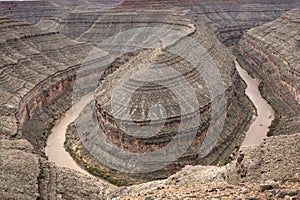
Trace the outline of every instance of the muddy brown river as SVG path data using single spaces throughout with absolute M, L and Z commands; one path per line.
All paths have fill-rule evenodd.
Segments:
M 246 92 L 246 94 L 250 99 L 253 103 L 257 110 L 257 116 L 255 116 L 255 120 L 251 125 L 246 135 L 246 137 L 242 144 L 243 147 L 251 146 L 256 145 L 260 145 L 265 137 L 267 136 L 267 132 L 269 131 L 269 128 L 268 128 L 271 124 L 274 118 L 274 110 L 261 95 L 258 88 L 259 86 L 259 81 L 255 79 L 252 78 L 245 70 L 241 68 L 238 62 L 236 62 L 236 67 L 240 75 L 247 85 Z
M 88 172 L 79 167 L 69 154 L 69 153 L 65 151 L 64 145 L 65 139 L 65 135 L 68 125 L 75 120 L 78 116 L 81 110 L 93 99 L 93 94 L 88 94 L 90 95 L 85 96 L 78 102 L 72 106 L 77 109 L 71 109 L 65 113 L 65 115 L 59 120 L 56 123 L 52 130 L 52 132 L 48 139 L 46 149 L 45 147 L 45 152 L 50 162 L 54 162 L 57 166 L 69 168 L 85 174 L 91 176 Z M 240 75 L 247 84 L 246 94 L 254 104 L 257 110 L 257 114 L 254 121 L 251 125 L 246 135 L 246 137 L 242 145 L 244 147 L 261 144 L 261 143 L 266 136 L 269 129 L 268 128 L 274 118 L 274 112 L 272 108 L 261 95 L 258 88 L 259 82 L 248 75 L 248 73 L 240 67 L 240 66 L 236 61 L 236 67 Z
M 87 175 L 91 176 L 88 172 L 84 170 L 80 167 L 77 164 L 65 149 L 64 146 L 65 138 L 65 134 L 69 124 L 73 122 L 79 115 L 80 113 L 87 104 L 93 99 L 93 95 L 92 94 L 88 94 L 75 104 L 74 103 L 73 108 L 69 109 L 65 114 L 60 120 L 56 121 L 56 123 L 52 130 L 52 132 L 49 137 L 47 141 L 47 145 L 45 149 L 45 152 L 47 157 L 50 162 L 54 162 L 57 166 L 62 167 L 64 167 L 78 171 Z M 75 108 L 77 109 L 72 109 Z

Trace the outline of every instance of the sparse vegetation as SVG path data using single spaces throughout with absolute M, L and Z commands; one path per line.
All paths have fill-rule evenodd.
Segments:
M 269 130 L 267 134 L 268 137 L 270 137 L 274 135 L 274 132 L 280 121 L 281 115 L 277 112 L 275 112 L 275 117 L 271 124 L 268 128 L 269 128 Z
M 70 146 L 66 145 L 66 141 L 65 143 L 65 148 L 66 150 L 75 161 L 81 166 L 86 169 L 89 173 L 93 175 L 104 179 L 115 185 L 119 186 L 123 186 L 130 185 L 130 183 L 129 181 L 124 179 L 120 179 L 113 177 L 109 171 L 95 166 L 92 166 L 87 163 L 81 158 L 76 154 L 76 153 Z M 67 137 L 66 139 L 68 139 Z
M 275 110 L 274 119 L 271 124 L 268 128 L 269 128 L 269 130 L 267 134 L 268 137 L 274 136 L 274 132 L 279 123 L 281 118 L 281 114 L 273 107 L 274 112 Z M 263 98 L 266 99 L 267 102 L 271 105 L 269 100 L 267 98 L 265 84 L 266 83 L 262 82 L 259 85 L 259 90 Z

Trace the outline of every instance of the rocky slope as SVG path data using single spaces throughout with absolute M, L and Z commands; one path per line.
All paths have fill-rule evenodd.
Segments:
M 36 142 L 45 140 L 44 139 L 35 137 L 30 129 L 35 127 L 26 126 L 26 122 L 33 118 L 36 110 L 41 109 L 66 92 L 74 82 L 76 70 L 90 60 L 85 60 L 87 56 L 92 49 L 89 45 L 73 41 L 62 35 L 57 34 L 57 32 L 52 32 L 41 30 L 25 22 L 20 22 L 4 17 L 0 17 L 1 33 L 1 94 L 1 118 L 2 116 L 1 124 L 1 138 L 18 137 L 23 130 L 23 135 L 29 134 L 28 138 L 33 144 L 38 146 Z M 103 60 L 107 57 L 99 55 L 92 58 L 96 60 Z M 44 135 L 42 131 L 40 135 Z
M 238 156 L 237 160 L 223 167 L 219 167 L 187 166 L 180 172 L 163 181 L 152 182 L 126 188 L 121 188 L 115 196 L 118 199 L 221 199 L 298 199 L 300 196 L 299 186 L 300 186 L 299 150 L 298 143 L 300 138 L 300 134 L 296 134 L 292 136 L 279 136 L 266 139 L 262 145 L 257 147 L 248 147 L 241 150 Z
M 92 65 L 91 71 L 87 71 L 80 77 L 82 81 L 90 80 L 97 71 L 92 64 L 98 62 L 109 64 L 115 61 L 101 50 L 97 49 L 91 60 L 85 60 L 92 49 L 90 45 L 74 41 L 54 31 L 41 30 L 27 23 L 17 21 L 4 17 L 0 17 L 0 91 L 1 95 L 0 116 L 0 195 L 1 199 L 83 199 L 140 198 L 144 199 L 169 198 L 214 198 L 235 199 L 299 198 L 299 164 L 299 134 L 271 137 L 267 139 L 261 146 L 243 149 L 237 156 L 237 160 L 226 166 L 222 167 L 206 166 L 189 166 L 166 180 L 148 183 L 141 185 L 114 189 L 98 179 L 83 176 L 73 171 L 56 167 L 47 161 L 43 154 L 43 148 L 48 134 L 47 130 L 53 125 L 53 118 L 59 118 L 63 111 L 70 106 L 70 87 L 74 82 L 76 71 L 81 65 Z M 280 19 L 253 30 L 242 39 L 237 48 L 240 62 L 256 76 L 267 80 L 264 90 L 266 95 L 274 107 L 281 111 L 286 109 L 290 112 L 280 112 L 282 117 L 274 133 L 279 135 L 299 132 L 299 99 L 298 71 L 299 61 L 298 57 L 299 9 L 295 9 L 285 15 Z M 192 35 L 195 40 L 203 42 L 210 50 L 210 54 L 229 77 L 233 77 L 233 81 L 228 80 L 230 97 L 229 101 L 236 105 L 232 106 L 233 111 L 227 119 L 237 126 L 227 126 L 224 142 L 233 132 L 238 133 L 237 129 L 246 125 L 241 122 L 241 116 L 246 118 L 250 111 L 245 104 L 239 103 L 246 100 L 243 93 L 244 87 L 233 66 L 232 58 L 223 46 L 219 44 L 214 36 L 208 36 L 208 30 Z M 229 144 L 220 142 L 218 146 L 219 153 L 212 152 L 216 161 L 223 150 L 228 150 L 225 154 L 230 152 L 235 146 L 235 142 Z M 82 39 L 91 37 L 87 34 L 96 35 L 100 32 L 101 28 L 88 28 L 84 27 L 87 31 Z M 96 26 L 111 23 L 116 14 L 112 14 Z M 99 42 L 115 33 L 111 31 L 107 36 L 93 39 Z M 115 70 L 115 66 L 111 65 L 107 71 L 107 75 Z M 268 70 L 264 71 L 255 68 L 262 65 Z M 276 91 L 276 96 L 271 95 L 270 90 Z M 130 13 L 122 15 L 130 18 Z M 267 87 L 274 83 L 274 88 Z M 285 37 L 281 38 L 283 32 Z
M 49 1 L 58 5 L 64 6 L 67 7 L 79 7 L 83 8 L 89 6 L 93 7 L 95 6 L 99 6 L 103 7 L 108 6 L 113 6 L 118 4 L 123 1 L 121 0 L 49 0 Z
M 299 0 L 289 0 L 285 1 L 273 0 L 262 1 L 254 0 L 248 1 L 242 0 L 234 1 L 228 0 L 224 1 L 218 0 L 203 1 L 191 0 L 153 0 L 149 1 L 133 0 L 127 0 L 123 1 L 117 0 L 113 1 L 103 0 L 99 1 L 89 0 L 78 0 L 74 1 L 64 0 L 62 1 L 56 0 L 50 1 L 22 1 L 17 3 L 12 1 L 10 2 L 0 2 L 0 15 L 5 15 L 17 19 L 30 22 L 36 24 L 42 19 L 48 28 L 56 27 L 62 18 L 61 25 L 65 26 L 67 21 L 71 21 L 70 28 L 76 33 L 88 30 L 84 29 L 76 30 L 82 26 L 91 26 L 101 15 L 91 12 L 91 10 L 100 10 L 112 8 L 117 9 L 119 13 L 122 10 L 156 10 L 180 8 L 191 9 L 190 18 L 196 21 L 205 21 L 206 25 L 210 27 L 218 37 L 219 40 L 227 46 L 235 45 L 245 31 L 262 24 L 273 20 L 277 18 L 284 12 L 300 5 Z M 84 10 L 89 10 L 84 16 L 80 15 L 76 17 L 77 13 Z M 74 20 L 78 20 L 77 28 L 72 29 Z M 70 7 L 77 7 L 75 12 Z
M 252 119 L 252 109 L 248 99 L 244 95 L 245 84 L 241 80 L 234 67 L 233 58 L 227 49 L 214 37 L 206 26 L 191 23 L 185 10 L 166 10 L 162 11 L 149 11 L 121 12 L 109 11 L 96 14 L 102 16 L 89 25 L 84 20 L 97 15 L 93 12 L 78 12 L 68 16 L 67 24 L 59 31 L 78 40 L 95 44 L 104 49 L 113 53 L 119 53 L 134 46 L 136 38 L 145 38 L 137 45 L 144 45 L 145 52 L 132 57 L 128 64 L 121 65 L 118 70 L 110 75 L 101 83 L 97 100 L 98 120 L 106 132 L 108 140 L 118 146 L 133 152 L 150 151 L 164 146 L 172 139 L 178 127 L 178 123 L 182 116 L 190 125 L 196 111 L 180 111 L 185 113 L 181 115 L 176 98 L 169 104 L 170 98 L 166 96 L 163 104 L 170 115 L 167 120 L 166 128 L 161 135 L 155 139 L 151 138 L 141 140 L 128 136 L 120 136 L 119 126 L 111 121 L 117 120 L 112 117 L 110 108 L 112 92 L 117 81 L 113 77 L 122 77 L 126 71 L 134 69 L 139 70 L 139 65 L 154 62 L 150 58 L 155 58 L 160 50 L 150 47 L 159 42 L 150 30 L 138 29 L 142 27 L 147 28 L 154 26 L 161 29 L 183 34 L 174 45 L 169 45 L 167 37 L 161 39 L 164 46 L 173 46 L 167 50 L 162 50 L 162 55 L 158 56 L 156 63 L 176 70 L 187 79 L 195 90 L 200 105 L 201 121 L 197 131 L 197 135 L 190 149 L 176 165 L 168 167 L 165 173 L 150 174 L 145 180 L 163 178 L 176 171 L 186 164 L 216 164 L 220 161 L 226 159 L 237 146 L 239 146 L 248 122 Z M 214 92 L 208 91 L 207 84 L 211 82 L 210 86 L 215 85 L 209 80 L 205 80 L 204 75 L 200 73 L 179 54 L 185 55 L 189 52 L 182 52 L 177 55 L 168 52 L 176 49 L 182 51 L 188 49 L 189 40 L 193 40 L 192 44 L 201 44 L 215 64 L 218 73 L 222 74 L 223 84 L 227 102 L 216 110 L 221 112 L 210 117 L 214 113 L 212 104 L 219 101 L 220 96 L 208 97 Z M 97 174 L 109 179 L 114 176 L 114 171 L 104 168 L 99 162 L 95 162 L 81 145 L 78 146 L 78 135 L 74 132 L 75 128 L 71 129 L 67 148 L 77 160 L 81 160 L 81 164 L 86 167 L 99 169 Z M 205 156 L 198 158 L 198 152 L 206 134 L 218 129 L 224 119 L 224 126 L 217 141 Z M 159 97 L 161 93 L 167 94 L 165 90 L 159 90 L 153 95 L 149 85 L 148 89 L 142 89 L 146 93 L 135 96 L 135 101 L 143 96 L 148 98 Z M 137 118 L 149 108 L 144 108 L 140 103 L 134 104 L 132 110 L 143 110 L 136 115 L 135 121 L 145 125 L 144 117 Z M 88 29 L 82 34 L 75 36 L 73 31 L 78 25 L 76 16 L 84 21 L 77 30 Z M 89 118 L 82 118 L 76 128 L 89 124 Z M 135 32 L 127 34 L 125 39 L 119 35 L 129 30 Z M 135 87 L 133 83 L 140 82 L 134 79 L 128 88 Z M 183 130 L 182 132 L 194 131 L 195 127 Z M 99 134 L 94 132 L 87 134 L 91 137 Z M 157 119 L 155 127 L 163 119 Z M 221 111 L 224 105 L 227 111 Z M 81 128 L 86 131 L 92 128 Z M 155 34 L 163 34 L 156 30 Z M 123 94 L 131 90 L 126 89 Z M 128 184 L 137 182 L 133 180 Z M 206 70 L 200 67 L 200 71 Z
M 89 45 L 76 42 L 54 32 L 43 31 L 25 22 L 20 22 L 1 16 L 0 21 L 1 30 L 0 43 L 0 81 L 1 101 L 0 110 L 1 114 L 0 121 L 0 167 L 1 185 L 0 193 L 1 199 L 57 199 L 61 198 L 68 199 L 72 198 L 81 199 L 87 196 L 94 199 L 106 186 L 103 182 L 89 179 L 66 169 L 60 169 L 47 162 L 43 154 L 43 150 L 47 136 L 49 126 L 54 118 L 59 116 L 66 109 L 70 106 L 70 87 L 74 81 L 76 69 L 84 62 L 87 53 L 93 48 Z M 107 59 L 99 54 L 94 61 Z M 84 184 L 88 189 L 88 193 L 84 188 L 80 189 Z
M 116 7 L 119 9 L 163 9 L 175 7 L 182 7 L 191 9 L 192 18 L 196 21 L 205 20 L 207 25 L 215 32 L 219 40 L 227 46 L 235 45 L 243 33 L 253 27 L 255 27 L 278 18 L 282 13 L 295 7 L 300 6 L 300 2 L 296 0 L 289 0 L 285 1 L 275 0 L 267 0 L 263 1 L 255 0 L 212 0 L 208 1 L 198 0 L 152 0 L 148 1 L 134 0 L 126 0 Z
M 300 50 L 299 45 L 300 39 L 299 35 L 300 29 L 300 9 L 298 8 L 284 14 L 279 19 L 249 31 L 240 41 L 235 50 L 238 57 L 242 64 L 249 72 L 262 81 L 261 88 L 264 95 L 277 112 L 277 118 L 273 123 L 270 135 L 277 135 L 281 133 L 290 134 L 296 133 L 300 131 L 300 106 L 299 108 L 300 102 Z
M 26 21 L 35 24 L 39 22 L 42 18 L 56 18 L 63 14 L 66 10 L 47 1 L 1 1 L 0 4 L 0 16 L 5 16 L 16 19 L 20 21 Z
M 47 1 L 41 0 L 35 1 L 0 1 L 0 16 L 6 16 L 20 21 L 24 21 L 29 22 L 33 24 L 36 24 L 45 19 L 57 19 L 61 17 L 75 9 L 84 10 L 88 10 L 98 8 L 103 9 L 107 9 L 111 8 L 120 3 L 119 0 L 110 1 L 112 0 L 75 0 L 77 1 L 71 0 L 51 0 Z
M 0 193 L 1 199 L 82 199 L 86 198 L 91 199 L 106 199 L 106 195 L 109 191 L 109 186 L 98 180 L 78 173 L 77 172 L 62 168 L 57 168 L 54 164 L 50 163 L 36 154 L 32 145 L 27 141 L 23 139 L 16 139 L 12 140 L 0 139 L 0 174 L 1 180 Z

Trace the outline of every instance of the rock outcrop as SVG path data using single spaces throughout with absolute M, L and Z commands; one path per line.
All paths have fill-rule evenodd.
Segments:
M 148 1 L 134 0 L 126 0 L 116 7 L 118 9 L 164 9 L 176 7 L 182 7 L 191 9 L 192 18 L 196 21 L 206 21 L 206 25 L 210 27 L 216 34 L 221 42 L 227 46 L 235 45 L 242 35 L 245 32 L 251 28 L 255 27 L 276 19 L 284 12 L 293 8 L 300 6 L 300 2 L 296 0 L 289 0 L 285 1 L 275 0 L 267 0 L 263 1 L 255 0 L 212 0 L 208 1 L 200 0 L 152 0 Z
M 188 76 L 192 69 L 191 63 L 183 60 L 181 56 L 166 52 L 167 48 L 185 47 L 185 39 L 190 38 L 203 45 L 221 73 L 227 99 L 226 112 L 220 114 L 226 117 L 223 131 L 214 147 L 205 158 L 198 159 L 192 147 L 186 160 L 176 162 L 181 167 L 187 164 L 216 164 L 231 154 L 232 150 L 240 143 L 244 132 L 252 116 L 252 108 L 244 93 L 245 85 L 241 80 L 234 67 L 233 57 L 212 33 L 211 28 L 215 31 L 222 42 L 229 46 L 235 43 L 243 31 L 277 17 L 283 11 L 297 5 L 299 1 L 286 1 L 279 3 L 275 0 L 263 4 L 255 1 L 240 9 L 241 13 L 247 12 L 246 17 L 230 10 L 229 1 L 223 1 L 216 5 L 212 1 L 208 7 L 196 8 L 199 12 L 192 13 L 181 8 L 169 10 L 151 11 L 106 11 L 100 14 L 95 10 L 91 12 L 75 11 L 61 17 L 62 11 L 56 5 L 43 2 L 0 3 L 2 9 L 0 13 L 14 16 L 18 19 L 35 23 L 41 22 L 39 26 L 56 25 L 47 29 L 41 29 L 28 23 L 5 17 L 0 17 L 0 149 L 0 199 L 62 199 L 163 198 L 244 198 L 255 199 L 299 197 L 299 164 L 299 98 L 299 23 L 300 9 L 293 10 L 283 15 L 280 19 L 249 31 L 236 46 L 236 54 L 243 67 L 265 82 L 261 89 L 266 97 L 278 112 L 277 126 L 272 128 L 273 134 L 282 136 L 268 137 L 261 146 L 241 149 L 235 161 L 223 167 L 211 166 L 189 166 L 165 180 L 152 182 L 130 187 L 114 188 L 98 178 L 88 177 L 71 170 L 56 167 L 53 163 L 49 163 L 43 152 L 44 146 L 50 130 L 54 123 L 71 105 L 71 93 L 75 80 L 85 83 L 78 93 L 83 94 L 97 88 L 89 85 L 104 72 L 105 79 L 97 80 L 98 92 L 97 101 L 87 106 L 77 121 L 77 125 L 90 125 L 90 119 L 85 118 L 84 111 L 88 111 L 93 106 L 98 108 L 98 113 L 93 118 L 106 129 L 115 130 L 105 132 L 111 142 L 120 147 L 133 152 L 145 152 L 154 150 L 165 142 L 155 138 L 156 147 L 148 141 L 144 144 L 139 139 L 135 141 L 115 133 L 119 131 L 110 120 L 110 109 L 101 97 L 105 95 L 112 96 L 106 89 L 112 87 L 115 80 L 131 67 L 137 69 L 143 61 L 153 63 L 157 62 L 176 68 L 200 88 L 196 93 L 200 96 L 207 96 L 207 89 L 198 74 Z M 181 38 L 171 45 L 145 49 L 125 55 L 112 51 L 114 56 L 87 43 L 98 44 L 118 33 L 137 27 L 143 27 L 153 25 L 182 32 Z M 87 162 L 92 158 L 87 150 L 83 148 L 75 129 L 68 134 L 72 138 L 66 143 L 73 151 L 75 160 L 82 154 Z M 170 124 L 175 123 L 180 114 L 168 103 L 174 97 L 169 93 L 171 98 L 161 100 L 167 105 Z M 202 106 L 201 117 L 208 118 L 212 102 L 216 99 L 198 98 Z M 141 112 L 136 112 L 133 122 L 142 119 L 141 123 L 148 124 L 147 116 L 140 116 Z M 153 95 L 153 91 L 148 90 L 157 85 L 142 88 L 139 94 Z M 159 173 L 152 177 L 139 177 L 138 182 L 164 177 Z M 199 140 L 210 124 L 203 120 L 203 130 L 199 131 Z M 30 19 L 30 7 L 36 3 L 40 5 Z M 266 16 L 261 14 L 269 4 L 274 6 Z M 146 104 L 141 105 L 131 102 L 134 108 L 144 109 Z M 139 80 L 137 76 L 128 86 L 134 86 Z M 14 5 L 13 12 L 7 12 L 8 5 Z M 188 6 L 194 4 L 199 6 L 199 2 L 187 1 Z M 214 22 L 210 28 L 204 25 L 210 21 Z M 110 50 L 112 46 L 102 45 L 103 49 Z M 172 173 L 180 169 L 170 167 Z M 93 171 L 99 172 L 98 168 L 89 168 Z M 99 163 L 87 163 L 97 167 Z M 95 63 L 100 63 L 103 68 L 99 68 Z M 132 180 L 136 177 L 123 176 Z M 112 176 L 104 173 L 104 177 Z M 186 67 L 181 69 L 178 64 Z M 253 15 L 254 10 L 259 14 Z M 158 8 L 162 1 L 158 1 Z M 81 69 L 80 75 L 76 74 Z
M 221 198 L 228 199 L 273 199 L 294 198 L 296 199 L 300 197 L 299 186 L 300 186 L 299 151 L 297 144 L 300 138 L 300 134 L 295 134 L 292 136 L 279 136 L 267 138 L 261 146 L 255 147 L 247 147 L 242 149 L 239 156 L 243 155 L 243 159 L 238 159 L 227 165 L 222 167 L 206 166 L 187 166 L 176 174 L 163 181 L 157 181 L 120 189 L 115 195 L 118 199 L 183 199 L 187 198 L 194 199 L 217 199 Z M 246 175 L 241 177 L 240 168 L 242 164 L 247 172 Z
M 15 19 L 19 21 L 25 21 L 34 24 L 38 23 L 41 19 L 45 18 L 49 19 L 54 18 L 56 18 L 62 15 L 66 10 L 66 9 L 58 6 L 48 1 L 1 1 L 0 4 L 0 16 L 6 16 Z
M 8 140 L 4 139 L 0 139 L 0 184 L 1 182 L 0 191 L 1 199 L 86 199 L 84 198 L 93 199 L 107 199 L 109 191 L 109 185 L 102 182 L 94 178 L 88 177 L 71 170 L 56 167 L 53 163 L 49 163 L 46 159 L 37 155 L 32 145 L 27 141 L 23 139 Z
M 17 21 L 3 17 L 0 18 L 1 28 L 1 36 L 0 40 L 1 50 L 1 103 L 1 119 L 1 138 L 18 137 L 22 134 L 36 146 L 36 141 L 45 141 L 46 138 L 37 138 L 32 131 L 35 127 L 29 126 L 27 131 L 26 122 L 33 118 L 36 110 L 41 109 L 49 104 L 67 91 L 74 82 L 77 69 L 82 66 L 87 56 L 92 49 L 89 45 L 70 40 L 66 37 L 55 32 L 51 32 L 39 29 L 27 23 Z M 95 61 L 106 60 L 105 56 L 101 57 L 101 53 L 94 57 Z M 108 63 L 112 61 L 107 59 Z M 44 135 L 41 131 L 40 135 Z M 56 114 L 52 112 L 52 115 Z
M 300 77 L 300 47 L 299 49 L 300 39 L 299 35 L 300 29 L 300 9 L 298 8 L 286 13 L 277 20 L 266 24 L 257 28 L 253 29 L 246 33 L 237 46 L 235 51 L 239 60 L 244 68 L 256 77 L 262 82 L 260 89 L 265 97 L 278 113 L 272 125 L 269 135 L 277 135 L 281 133 L 286 134 L 292 134 L 300 131 Z
M 54 0 L 50 1 L 22 1 L 17 3 L 12 1 L 6 2 L 0 2 L 0 15 L 5 15 L 17 19 L 30 22 L 35 24 L 43 21 L 43 26 L 49 28 L 53 28 L 60 24 L 59 26 L 67 26 L 63 29 L 72 29 L 66 32 L 78 36 L 83 32 L 88 30 L 88 28 L 84 29 L 83 27 L 90 27 L 103 15 L 98 12 L 102 12 L 106 9 L 117 9 L 116 13 L 122 10 L 132 12 L 138 10 L 160 10 L 160 14 L 164 10 L 179 8 L 190 9 L 191 18 L 195 21 L 205 21 L 206 25 L 217 35 L 219 40 L 227 46 L 235 45 L 243 34 L 243 33 L 252 28 L 276 19 L 284 12 L 293 8 L 300 6 L 300 2 L 296 0 L 278 1 L 280 0 L 268 0 L 263 2 L 256 0 L 247 1 L 243 0 L 234 1 L 230 0 L 223 1 L 219 0 L 204 1 L 190 0 L 153 0 L 149 1 L 131 0 L 127 0 L 123 1 L 119 0 L 112 1 L 104 0 L 99 1 L 91 0 L 78 0 L 74 1 L 66 0 Z M 78 14 L 85 10 L 89 10 L 84 14 Z
M 79 43 L 55 32 L 44 31 L 24 22 L 20 22 L 1 16 L 0 21 L 1 30 L 0 43 L 0 69 L 1 101 L 0 110 L 1 114 L 0 121 L 0 167 L 1 185 L 0 193 L 1 199 L 70 199 L 95 198 L 105 192 L 107 185 L 102 181 L 95 179 L 88 178 L 73 171 L 58 168 L 48 162 L 43 154 L 44 146 L 48 135 L 49 123 L 71 105 L 69 90 L 73 83 L 76 75 L 76 70 L 84 63 L 86 55 L 92 48 L 90 45 Z M 94 57 L 95 61 L 108 58 L 100 55 Z M 83 186 L 86 185 L 88 192 Z
M 252 116 L 252 106 L 244 94 L 245 85 L 241 80 L 235 69 L 233 59 L 227 49 L 214 37 L 206 26 L 191 23 L 185 10 L 167 10 L 163 11 L 150 11 L 120 12 L 108 11 L 90 27 L 85 23 L 81 24 L 89 30 L 72 38 L 82 41 L 95 44 L 102 48 L 113 53 L 118 53 L 127 47 L 131 48 L 134 44 L 135 37 L 145 37 L 141 44 L 145 45 L 145 52 L 136 53 L 127 64 L 122 65 L 99 85 L 96 102 L 98 121 L 102 127 L 107 139 L 119 147 L 131 152 L 149 152 L 164 147 L 175 137 L 177 130 L 184 120 L 187 124 L 181 126 L 188 127 L 180 131 L 183 136 L 195 130 L 196 136 L 192 146 L 174 166 L 167 167 L 166 173 L 161 172 L 154 175 L 150 173 L 150 179 L 163 178 L 187 164 L 215 164 L 228 157 L 234 149 L 238 146 Z M 181 110 L 178 100 L 166 87 L 150 85 L 140 91 L 127 88 L 134 88 L 142 82 L 141 75 L 124 85 L 124 93 L 117 94 L 118 98 L 131 92 L 135 95 L 130 105 L 132 110 L 137 112 L 132 115 L 134 121 L 128 121 L 121 118 L 114 118 L 110 106 L 113 92 L 120 77 L 132 69 L 140 70 L 140 64 L 159 64 L 166 73 L 168 67 L 176 71 L 183 76 L 194 89 L 199 107 L 195 110 L 188 104 L 186 110 Z M 188 44 L 198 45 L 197 43 L 207 50 L 207 56 L 212 58 L 211 68 L 216 67 L 217 73 L 222 74 L 220 78 L 224 87 L 224 94 L 227 102 L 214 111 L 213 103 L 221 102 L 219 94 L 213 97 L 214 89 L 208 86 L 210 81 L 213 88 L 213 82 L 204 78 L 209 77 L 204 65 L 198 72 L 184 55 L 190 52 L 182 52 L 177 55 L 167 52 L 177 49 L 190 51 Z M 125 134 L 120 128 L 124 130 L 132 128 L 138 124 L 146 126 L 150 123 L 147 119 L 150 107 L 155 104 L 161 104 L 166 110 L 167 117 L 158 116 L 152 128 L 156 129 L 166 120 L 163 130 L 154 138 L 139 139 Z M 167 37 L 161 39 L 164 47 L 156 49 L 151 47 L 152 42 L 156 41 L 155 37 L 151 37 L 149 26 L 182 33 L 177 42 L 168 41 Z M 81 159 L 82 155 L 87 155 L 85 148 L 78 148 L 78 136 L 75 132 L 69 137 L 75 139 L 68 144 L 69 150 L 74 149 L 72 155 L 82 161 L 83 165 L 104 170 L 100 163 L 91 162 L 86 163 L 87 159 Z M 209 132 L 216 132 L 224 119 L 224 126 L 214 145 L 207 147 L 208 151 L 204 157 L 198 157 L 198 153 L 206 135 L 210 135 L 213 142 L 214 138 Z M 178 82 L 178 86 L 183 84 L 177 80 L 175 75 L 175 79 L 167 78 L 157 81 L 161 84 L 168 84 L 169 81 Z M 77 124 L 77 128 L 89 124 L 89 118 L 82 117 Z M 114 172 L 106 169 L 102 174 L 106 179 L 108 174 L 112 177 Z M 88 16 L 95 13 L 74 13 L 74 16 Z M 67 26 L 78 26 L 74 17 L 74 23 L 68 22 Z M 68 29 L 69 33 L 62 32 L 67 35 L 74 34 L 73 28 Z M 129 31 L 126 41 L 121 35 Z M 94 132 L 88 134 L 90 138 L 99 134 Z M 95 130 L 86 126 L 85 131 Z M 122 105 L 121 99 L 118 99 L 117 105 Z M 125 107 L 121 107 L 117 110 L 124 111 Z M 155 98 L 164 94 L 160 100 Z M 201 113 L 199 117 L 195 117 L 197 112 Z M 192 99 L 186 93 L 185 98 Z M 184 90 L 179 92 L 180 95 L 184 94 Z M 161 34 L 158 29 L 155 34 Z M 199 125 L 190 125 L 193 123 L 199 123 Z M 149 166 L 154 164 L 149 162 Z M 132 29 L 136 32 L 131 33 Z

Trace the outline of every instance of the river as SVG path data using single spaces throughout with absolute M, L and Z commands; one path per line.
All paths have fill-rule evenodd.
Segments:
M 78 116 L 81 110 L 93 99 L 93 95 L 91 94 L 85 96 L 73 106 L 77 108 L 74 114 L 74 109 L 68 110 L 62 118 L 56 122 L 55 126 L 53 127 L 52 132 L 48 139 L 46 149 L 45 147 L 45 152 L 50 162 L 54 162 L 57 166 L 69 168 L 85 174 L 91 176 L 88 172 L 79 167 L 69 154 L 69 153 L 65 151 L 64 145 L 65 139 L 65 135 L 68 125 L 75 120 Z M 257 115 L 254 121 L 251 125 L 246 135 L 246 137 L 242 145 L 242 147 L 257 145 L 261 144 L 267 133 L 269 129 L 268 128 L 274 118 L 274 112 L 272 108 L 261 95 L 258 88 L 259 82 L 248 75 L 248 73 L 240 67 L 240 66 L 236 61 L 236 67 L 240 75 L 247 84 L 246 94 L 254 104 L 257 110 Z
M 47 141 L 47 145 L 45 149 L 45 152 L 47 157 L 50 162 L 54 162 L 57 166 L 62 167 L 64 167 L 75 170 L 84 174 L 91 176 L 88 172 L 84 170 L 80 167 L 77 164 L 65 149 L 64 146 L 65 138 L 65 134 L 68 127 L 79 115 L 80 113 L 87 104 L 93 99 L 93 95 L 92 94 L 88 94 L 82 98 L 72 106 L 76 108 L 77 109 L 69 109 L 61 119 L 57 120 L 55 125 L 52 129 L 52 132 L 49 137 Z
M 257 112 L 257 117 L 256 115 L 255 120 L 251 125 L 249 129 L 246 134 L 246 138 L 244 140 L 242 144 L 242 147 L 252 146 L 256 146 L 261 144 L 264 138 L 266 138 L 269 128 L 268 128 L 271 124 L 274 118 L 274 110 L 261 95 L 259 89 L 259 81 L 255 79 L 252 78 L 245 70 L 241 68 L 238 62 L 234 62 L 236 63 L 236 68 L 243 80 L 246 82 L 247 86 L 246 90 L 246 94 L 253 103 L 256 108 Z

